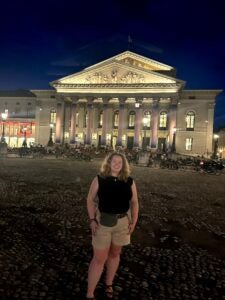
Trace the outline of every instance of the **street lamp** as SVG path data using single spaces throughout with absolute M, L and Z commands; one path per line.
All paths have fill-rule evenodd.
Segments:
M 218 134 L 214 134 L 213 138 L 214 136 L 214 149 L 213 158 L 217 158 L 218 146 L 219 135 Z
M 142 150 L 146 150 L 147 146 L 146 139 L 146 126 L 148 121 L 147 117 L 144 117 L 142 121 L 143 121 L 144 135 L 143 144 L 142 148 L 144 149 Z
M 23 129 L 24 137 L 23 144 L 22 144 L 25 149 L 27 146 L 27 136 L 26 138 L 27 133 L 27 129 L 25 126 Z
M 53 136 L 53 130 L 54 124 L 52 123 L 50 123 L 50 135 L 49 140 L 47 146 L 52 147 L 53 145 L 52 134 Z
M 2 130 L 1 143 L 6 143 L 5 138 L 5 122 L 8 116 L 8 113 L 7 112 L 3 112 L 2 114 L 1 112 L 2 124 L 3 122 L 2 126 Z
M 175 126 L 172 131 L 173 131 L 173 132 L 172 147 L 171 152 L 176 152 L 176 148 L 175 143 L 176 145 L 175 141 L 176 143 L 176 130 L 177 130 Z

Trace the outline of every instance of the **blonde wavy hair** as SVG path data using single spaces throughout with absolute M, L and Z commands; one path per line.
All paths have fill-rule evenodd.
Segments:
M 110 164 L 112 159 L 114 156 L 118 156 L 122 158 L 122 168 L 119 174 L 118 178 L 123 181 L 127 181 L 128 178 L 130 174 L 130 167 L 128 162 L 124 154 L 117 152 L 113 152 L 106 156 L 101 166 L 100 171 L 100 175 L 102 175 L 104 177 L 110 176 L 111 174 L 111 168 Z

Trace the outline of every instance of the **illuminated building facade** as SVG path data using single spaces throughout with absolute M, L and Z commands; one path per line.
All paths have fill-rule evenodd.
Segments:
M 142 148 L 144 144 L 147 149 L 178 152 L 183 154 L 198 155 L 208 155 L 212 153 L 214 107 L 217 96 L 222 90 L 184 90 L 185 82 L 176 78 L 176 70 L 172 67 L 129 51 L 127 51 L 89 67 L 79 72 L 50 83 L 53 89 L 45 90 L 35 90 L 11 92 L 0 92 L 0 106 L 1 112 L 7 110 L 9 116 L 5 122 L 5 138 L 9 146 L 15 147 L 21 146 L 26 136 L 28 146 L 33 143 L 47 145 L 51 134 L 54 144 L 83 144 L 99 146 L 122 146 L 131 149 L 135 147 Z

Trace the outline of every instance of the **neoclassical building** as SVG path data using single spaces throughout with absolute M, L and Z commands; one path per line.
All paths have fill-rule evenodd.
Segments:
M 12 147 L 20 147 L 26 138 L 28 146 L 32 143 L 46 145 L 51 135 L 55 144 L 67 143 L 71 145 L 79 143 L 98 146 L 110 145 L 113 147 L 122 146 L 130 149 L 136 147 L 157 150 L 172 150 L 182 154 L 199 155 L 208 155 L 212 154 L 214 108 L 216 97 L 222 90 L 185 90 L 185 82 L 176 77 L 176 70 L 170 66 L 129 51 L 120 54 L 91 66 L 79 72 L 57 80 L 50 83 L 51 89 L 47 90 L 24 90 L 4 92 L 0 92 L 0 110 L 7 113 L 7 118 L 1 119 L 1 125 L 7 144 Z

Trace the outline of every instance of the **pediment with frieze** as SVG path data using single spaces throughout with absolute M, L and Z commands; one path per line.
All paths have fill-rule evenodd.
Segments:
M 90 68 L 86 69 L 81 72 L 70 75 L 54 82 L 58 84 L 132 84 L 141 84 L 146 83 L 144 84 L 150 83 L 148 84 L 157 83 L 176 83 L 177 79 L 157 73 L 152 71 L 146 70 L 141 69 L 136 66 L 114 61 L 106 65 L 101 66 L 97 66 L 94 68 Z

